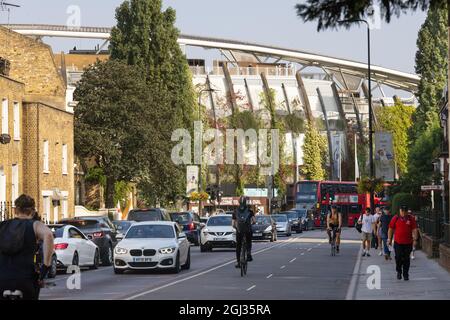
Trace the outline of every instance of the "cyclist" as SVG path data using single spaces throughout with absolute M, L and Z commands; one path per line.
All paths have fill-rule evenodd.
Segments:
M 0 225 L 0 300 L 4 299 L 3 295 L 5 291 L 21 291 L 23 300 L 38 300 L 40 289 L 44 285 L 43 281 L 50 269 L 54 243 L 53 235 L 50 229 L 44 224 L 36 219 L 35 203 L 34 199 L 26 195 L 21 195 L 15 201 L 15 219 L 4 221 Z M 39 269 L 36 266 L 35 261 L 39 241 L 42 241 L 43 251 L 43 262 Z
M 331 245 L 332 239 L 332 230 L 335 229 L 336 235 L 336 252 L 339 253 L 340 239 L 341 230 L 342 226 L 342 215 L 339 211 L 338 213 L 337 207 L 336 205 L 332 205 L 331 210 L 327 217 L 327 233 L 329 237 L 329 242 Z
M 252 250 L 252 229 L 251 225 L 255 223 L 255 219 L 254 212 L 249 208 L 248 204 L 248 198 L 242 195 L 239 200 L 239 206 L 237 210 L 233 212 L 232 219 L 233 228 L 237 229 L 236 230 L 236 256 L 237 262 L 235 266 L 236 268 L 240 268 L 240 261 L 241 247 L 244 237 L 246 238 L 247 250 L 247 261 L 252 261 L 251 248 Z

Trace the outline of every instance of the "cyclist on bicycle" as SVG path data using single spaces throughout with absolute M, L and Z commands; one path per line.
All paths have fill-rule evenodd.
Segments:
M 342 215 L 339 211 L 338 213 L 337 207 L 336 205 L 332 205 L 331 210 L 327 217 L 327 233 L 329 237 L 329 242 L 331 245 L 332 239 L 332 230 L 335 229 L 336 237 L 336 252 L 339 253 L 340 239 L 342 224 Z
M 236 256 L 237 262 L 235 266 L 236 268 L 240 268 L 240 261 L 241 247 L 244 237 L 246 238 L 247 250 L 247 261 L 252 261 L 251 251 L 252 247 L 252 229 L 251 225 L 255 223 L 255 219 L 254 212 L 249 208 L 248 204 L 248 198 L 242 195 L 239 200 L 239 206 L 237 210 L 233 212 L 232 221 L 233 226 L 236 230 Z
M 25 300 L 37 300 L 39 297 L 40 288 L 44 285 L 43 280 L 47 275 L 51 265 L 54 243 L 53 235 L 50 229 L 44 224 L 36 219 L 35 203 L 34 199 L 26 195 L 21 195 L 15 201 L 15 219 L 4 221 L 0 225 L 0 300 L 9 298 L 3 296 L 5 292 L 20 291 L 21 297 Z M 43 262 L 38 271 L 35 262 L 36 254 L 39 240 L 43 243 Z

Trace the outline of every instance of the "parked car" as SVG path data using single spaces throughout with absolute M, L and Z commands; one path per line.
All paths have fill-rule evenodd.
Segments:
M 286 214 L 291 225 L 291 230 L 296 232 L 297 233 L 302 233 L 303 231 L 302 222 L 301 224 L 301 219 L 298 212 L 294 210 L 289 210 L 291 211 L 280 212 L 280 214 Z
M 134 222 L 135 221 L 121 220 L 115 220 L 111 222 L 114 224 L 114 225 L 116 229 L 117 233 L 116 237 L 118 241 L 122 240 L 128 230 Z
M 188 211 L 184 212 L 175 212 L 171 213 L 172 220 L 180 224 L 184 233 L 186 234 L 188 240 L 196 246 L 200 245 L 200 233 L 202 228 L 200 218 L 195 212 Z
M 209 218 L 207 223 L 202 230 L 201 234 L 201 238 L 200 247 L 201 252 L 212 251 L 213 248 L 236 248 L 236 237 L 233 231 L 232 222 L 232 217 L 227 214 L 222 215 L 216 215 Z
M 142 222 L 147 221 L 172 221 L 172 220 L 169 214 L 165 209 L 159 208 L 150 208 L 146 209 L 134 209 L 129 211 L 127 218 L 128 221 Z
M 72 265 L 77 266 L 87 266 L 97 270 L 100 263 L 100 256 L 99 249 L 96 244 L 92 241 L 76 227 L 71 225 L 57 224 L 48 226 L 52 231 L 54 235 L 54 249 L 57 259 L 57 268 L 66 268 Z
M 276 241 L 277 239 L 276 223 L 270 216 L 266 215 L 258 215 L 254 218 L 256 219 L 256 223 L 252 225 L 252 233 L 253 231 L 252 239 L 257 240 L 268 240 L 271 242 Z
M 302 228 L 305 231 L 309 230 L 313 228 L 313 219 L 311 219 L 311 214 L 307 214 L 310 212 L 306 209 L 295 209 L 296 213 L 297 212 L 301 222 Z
M 276 224 L 277 234 L 281 235 L 281 234 L 285 235 L 289 237 L 292 235 L 291 225 L 286 214 L 273 214 L 275 215 L 271 215 L 271 216 L 274 220 Z
M 150 221 L 146 222 L 138 222 L 133 224 L 128 231 L 125 237 L 114 250 L 114 273 L 121 274 L 127 270 L 160 269 L 171 269 L 174 273 L 178 273 L 181 268 L 190 269 L 190 245 L 185 234 L 181 230 L 177 223 L 165 221 Z
M 102 216 L 94 217 L 79 217 L 71 219 L 65 219 L 61 220 L 61 224 L 69 224 L 75 226 L 80 230 L 91 240 L 97 245 L 100 251 L 100 258 L 102 266 L 110 266 L 113 262 L 113 250 L 117 242 L 117 232 L 113 224 L 108 217 Z

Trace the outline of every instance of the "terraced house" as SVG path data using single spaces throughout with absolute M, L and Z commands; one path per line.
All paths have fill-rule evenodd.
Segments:
M 1 102 L 0 141 L 0 220 L 12 216 L 13 201 L 22 193 L 26 193 L 35 198 L 38 211 L 46 221 L 55 222 L 64 217 L 72 217 L 74 210 L 74 162 L 73 113 L 65 109 L 66 85 L 55 65 L 51 48 L 39 41 L 0 27 L 0 98 Z

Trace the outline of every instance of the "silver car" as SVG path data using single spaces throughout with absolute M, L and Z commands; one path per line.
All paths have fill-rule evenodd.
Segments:
M 276 224 L 277 234 L 280 235 L 284 235 L 288 236 L 288 237 L 292 235 L 292 227 L 286 214 L 273 214 L 272 217 Z

